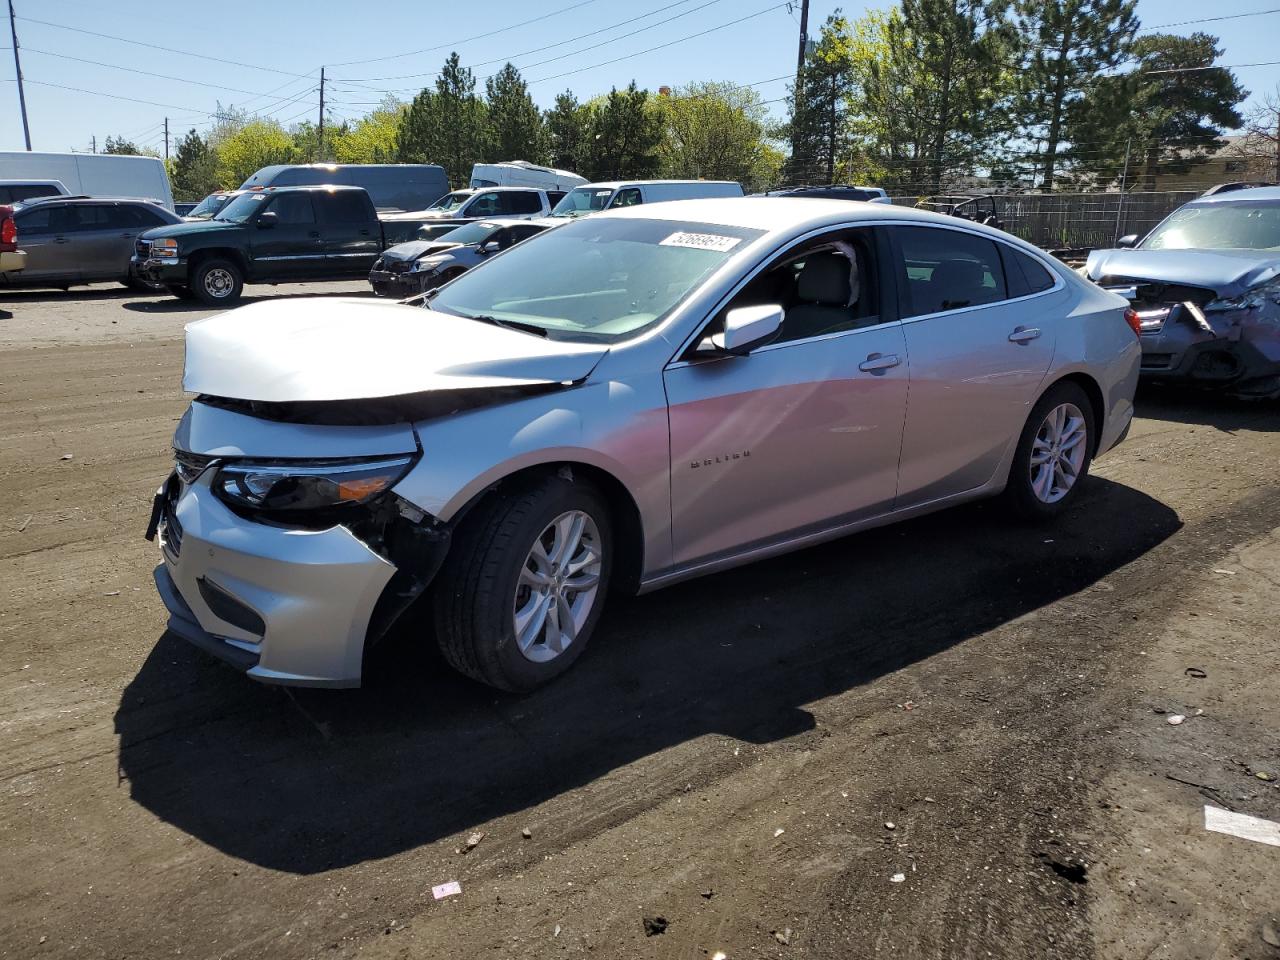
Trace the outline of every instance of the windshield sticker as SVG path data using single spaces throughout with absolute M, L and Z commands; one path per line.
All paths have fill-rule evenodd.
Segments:
M 676 232 L 661 240 L 659 245 L 687 247 L 722 252 L 726 252 L 730 250 L 741 242 L 741 238 L 710 234 L 682 232 Z

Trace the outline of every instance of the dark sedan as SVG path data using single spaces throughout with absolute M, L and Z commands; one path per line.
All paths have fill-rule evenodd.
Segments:
M 377 261 L 369 275 L 370 282 L 376 295 L 401 299 L 422 293 L 451 280 L 482 262 L 488 257 L 545 230 L 546 226 L 524 220 L 493 219 L 465 224 L 434 238 L 415 240 L 388 248 Z

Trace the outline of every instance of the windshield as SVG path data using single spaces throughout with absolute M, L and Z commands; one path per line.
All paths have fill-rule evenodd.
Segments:
M 213 218 L 222 221 L 227 221 L 243 223 L 256 216 L 266 201 L 270 199 L 270 194 L 256 192 L 242 194 L 236 197 L 218 212 Z
M 613 188 L 587 187 L 577 187 L 568 193 L 552 210 L 551 215 L 560 217 L 577 216 L 605 209 L 609 199 L 614 193 Z
M 1184 206 L 1172 214 L 1141 243 L 1141 249 L 1238 249 L 1271 250 L 1280 249 L 1280 203 L 1262 203 L 1228 202 L 1222 203 Z
M 211 219 L 231 198 L 231 194 L 221 193 L 216 193 L 208 196 L 190 211 L 186 216 L 190 219 Z
M 625 218 L 592 218 L 554 228 L 514 247 L 443 287 L 429 305 L 434 310 L 466 317 L 478 317 L 536 327 L 553 339 L 610 343 L 629 338 L 659 323 L 734 253 L 764 231 L 708 224 Z
M 447 194 L 436 201 L 427 209 L 451 211 L 458 208 L 472 195 L 470 191 L 459 191 Z
M 500 229 L 500 225 L 487 222 L 474 222 L 453 229 L 432 239 L 441 242 L 464 244 L 476 244 L 481 243 L 494 232 Z

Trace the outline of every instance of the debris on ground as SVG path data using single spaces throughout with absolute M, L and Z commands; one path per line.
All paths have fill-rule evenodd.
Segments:
M 439 900 L 448 897 L 458 895 L 462 892 L 460 883 L 457 881 L 449 881 L 432 887 L 432 892 L 434 899 Z
M 773 937 L 781 944 L 785 946 L 789 945 L 792 932 L 791 928 L 788 927 L 781 931 L 777 930 L 772 931 Z
M 484 831 L 475 831 L 468 836 L 462 847 L 458 848 L 458 853 L 467 854 L 482 842 L 486 835 Z
M 890 877 L 890 883 L 900 883 L 905 882 L 906 878 L 905 873 L 900 872 L 895 874 Z
M 1049 853 L 1041 852 L 1036 856 L 1060 877 L 1072 883 L 1079 884 L 1087 884 L 1087 866 L 1080 862 L 1072 862 L 1069 858 L 1065 862 L 1056 858 Z
M 1183 723 L 1186 718 L 1184 715 L 1178 714 L 1167 716 L 1167 722 L 1171 725 L 1179 725 Z
M 1232 576 L 1236 575 L 1236 571 L 1227 569 L 1223 569 L 1219 568 L 1212 571 L 1216 574 Z
M 1261 926 L 1260 934 L 1263 941 L 1273 947 L 1280 948 L 1280 930 L 1277 929 L 1277 925 L 1269 920 L 1264 920 Z
M 715 894 L 713 889 L 709 888 L 704 890 L 700 893 L 701 898 L 709 900 L 712 899 Z
M 774 833 L 774 838 L 778 838 L 785 833 L 785 828 L 777 828 Z
M 667 930 L 669 923 L 667 919 L 659 914 L 654 916 L 645 916 L 642 921 L 646 936 L 653 936 L 663 934 Z
M 1269 782 L 1274 781 L 1275 777 L 1271 774 L 1263 771 L 1258 771 L 1254 774 L 1257 779 Z
M 1226 810 L 1207 805 L 1204 808 L 1205 830 L 1221 833 L 1269 845 L 1280 847 L 1280 823 L 1249 815 Z
M 1184 670 L 1184 674 L 1188 677 L 1196 679 L 1203 679 L 1207 677 L 1207 672 L 1201 668 L 1193 667 L 1188 667 Z
M 59 460 L 65 461 L 69 461 L 73 459 L 73 454 L 68 453 L 61 456 Z
M 521 834 L 522 838 L 527 840 L 532 838 L 532 832 L 530 828 L 526 827 L 522 829 Z
M 887 821 L 883 824 L 885 828 L 892 831 L 896 829 L 896 824 L 891 821 Z
M 562 928 L 558 923 L 554 928 L 553 937 L 557 937 L 560 935 Z
M 24 532 L 27 527 L 33 519 L 33 515 L 29 515 L 17 526 L 17 532 L 20 533 Z

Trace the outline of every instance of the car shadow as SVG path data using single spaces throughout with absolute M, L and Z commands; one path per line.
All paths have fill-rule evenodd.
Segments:
M 357 691 L 286 690 L 256 685 L 166 633 L 123 693 L 115 718 L 121 777 L 128 780 L 133 799 L 165 821 L 230 855 L 281 871 L 305 874 L 392 855 L 537 804 L 677 744 L 712 733 L 763 744 L 814 729 L 806 704 L 859 687 L 1075 592 L 1119 569 L 1169 537 L 1181 524 L 1171 508 L 1129 487 L 1094 477 L 1077 506 L 1051 528 L 1014 524 L 997 504 L 976 504 L 873 531 L 639 597 L 613 601 L 589 653 L 569 673 L 543 690 L 521 697 L 501 695 L 455 675 L 438 660 L 427 632 L 411 630 L 372 658 L 365 688 Z
M 75 287 L 65 290 L 58 288 L 22 288 L 16 289 L 0 287 L 0 300 L 6 303 L 13 304 L 65 301 L 79 303 L 89 301 L 111 301 L 140 296 L 140 291 L 128 288 L 123 285 L 102 285 L 90 287 L 85 286 Z M 156 296 L 167 296 L 166 291 L 156 291 Z
M 159 299 L 137 300 L 122 304 L 124 309 L 137 312 L 150 313 L 174 313 L 200 311 L 205 312 L 218 308 L 197 300 L 184 300 L 164 292 Z M 338 292 L 332 291 L 319 292 L 275 293 L 265 292 L 244 295 L 228 308 L 237 307 L 260 301 L 277 300 L 328 298 L 374 298 L 373 291 L 367 288 Z
M 1155 420 L 1208 426 L 1229 434 L 1241 429 L 1253 431 L 1274 432 L 1280 431 L 1280 400 L 1248 400 L 1231 397 L 1219 392 L 1178 386 L 1142 384 L 1135 400 L 1137 411 L 1141 417 Z

